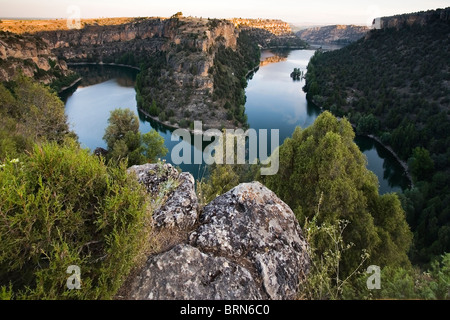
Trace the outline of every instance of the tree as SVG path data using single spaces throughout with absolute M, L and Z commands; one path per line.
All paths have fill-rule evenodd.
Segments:
M 168 151 L 164 144 L 164 140 L 157 131 L 153 130 L 146 134 L 142 135 L 139 131 L 139 119 L 130 109 L 117 109 L 112 111 L 108 121 L 110 125 L 105 129 L 105 134 L 103 138 L 107 143 L 109 153 L 107 157 L 109 160 L 120 161 L 126 158 L 129 166 L 142 164 L 148 162 L 156 162 L 158 156 L 165 156 Z
M 412 174 L 413 174 L 417 181 L 425 180 L 429 180 L 432 173 L 434 169 L 434 164 L 432 159 L 431 159 L 429 151 L 426 148 L 418 147 L 413 150 L 413 154 L 408 163 Z
M 379 126 L 379 121 L 371 114 L 369 114 L 369 115 L 361 117 L 357 125 L 357 133 L 360 134 L 364 135 L 377 133 Z
M 405 221 L 405 215 L 397 196 L 380 197 L 378 193 L 378 182 L 376 176 L 366 168 L 367 161 L 354 142 L 354 133 L 350 124 L 346 119 L 339 121 L 328 112 L 324 112 L 317 119 L 314 125 L 304 130 L 297 128 L 291 138 L 286 139 L 280 149 L 280 169 L 278 175 L 263 177 L 263 182 L 294 210 L 302 225 L 308 219 L 312 219 L 316 214 L 317 203 L 321 202 L 321 209 L 316 221 L 320 224 L 337 225 L 341 220 L 349 223 L 343 235 L 344 242 L 355 244 L 352 248 L 343 253 L 341 266 L 343 275 L 356 269 L 360 263 L 361 252 L 366 249 L 370 255 L 370 263 L 382 265 L 408 265 L 409 261 L 406 254 L 411 240 L 411 233 Z M 322 253 L 327 252 L 332 244 L 327 237 L 318 237 L 312 245 Z
M 139 132 L 139 119 L 131 110 L 127 109 L 116 109 L 110 112 L 110 117 L 108 120 L 109 125 L 106 129 L 105 133 L 103 137 L 107 144 L 108 150 L 112 150 L 116 142 L 117 141 L 125 138 L 125 136 L 128 132 L 137 133 Z
M 151 131 L 143 135 L 142 134 L 143 147 L 142 153 L 147 160 L 151 162 L 156 162 L 158 156 L 165 156 L 168 151 L 164 144 L 164 140 L 158 132 L 152 129 Z
M 159 112 L 159 108 L 157 107 L 156 102 L 157 101 L 153 100 L 151 105 L 149 109 L 149 114 L 152 116 L 158 116 Z
M 64 105 L 57 95 L 53 93 L 46 87 L 29 78 L 19 74 L 13 81 L 6 83 L 0 85 L 0 159 L 4 159 L 8 156 L 15 157 L 26 150 L 30 151 L 34 142 L 54 141 L 60 144 L 64 142 L 67 137 L 75 137 L 74 133 L 70 131 L 66 121 L 66 116 L 64 112 Z
M 182 12 L 178 12 L 174 14 L 171 16 L 171 19 L 177 19 L 182 17 L 183 15 L 183 13 Z

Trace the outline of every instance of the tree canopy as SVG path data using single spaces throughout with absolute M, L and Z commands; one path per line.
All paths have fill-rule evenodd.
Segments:
M 411 243 L 412 235 L 406 222 L 405 215 L 398 197 L 394 194 L 379 196 L 378 191 L 378 181 L 375 175 L 366 168 L 367 161 L 354 142 L 354 133 L 350 123 L 346 119 L 338 120 L 327 111 L 320 115 L 312 126 L 304 130 L 297 128 L 291 138 L 286 139 L 280 149 L 280 172 L 276 175 L 262 178 L 266 185 L 292 208 L 301 222 L 313 219 L 316 214 L 318 223 L 337 224 L 341 219 L 350 222 L 343 235 L 346 243 L 353 243 L 354 247 L 344 253 L 342 267 L 347 273 L 359 266 L 361 251 L 367 249 L 370 255 L 369 262 L 381 265 L 409 265 L 407 254 Z M 330 244 L 328 238 L 315 239 L 314 246 L 322 252 L 326 251 Z M 318 206 L 321 206 L 317 216 Z
M 108 121 L 109 125 L 106 129 L 103 139 L 106 141 L 108 149 L 108 160 L 119 161 L 126 158 L 129 166 L 141 164 L 148 162 L 156 162 L 158 156 L 165 156 L 168 151 L 164 144 L 164 139 L 153 129 L 149 132 L 145 134 L 141 134 L 139 130 L 139 119 L 130 109 L 117 109 L 112 111 Z

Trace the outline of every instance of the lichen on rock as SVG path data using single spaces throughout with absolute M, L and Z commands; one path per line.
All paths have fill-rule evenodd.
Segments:
M 193 230 L 185 241 L 174 246 L 159 255 L 149 257 L 145 265 L 130 282 L 129 299 L 216 299 L 229 300 L 272 299 L 279 300 L 296 298 L 302 277 L 308 273 L 310 262 L 307 252 L 308 245 L 303 237 L 301 229 L 291 209 L 271 191 L 258 182 L 241 184 L 208 204 L 198 216 L 199 207 L 195 194 L 194 179 L 189 173 L 179 173 L 172 165 L 148 164 L 130 168 L 129 172 L 135 172 L 139 181 L 145 185 L 149 193 L 162 195 L 167 192 L 165 201 L 154 213 L 155 226 L 162 229 L 176 226 L 180 230 L 188 231 Z M 175 182 L 175 187 L 167 191 L 167 181 Z

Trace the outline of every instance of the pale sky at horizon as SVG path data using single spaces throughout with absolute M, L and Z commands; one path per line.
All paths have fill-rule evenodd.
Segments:
M 192 16 L 218 18 L 230 18 L 234 17 L 251 18 L 274 18 L 281 19 L 287 22 L 299 24 L 367 24 L 377 17 L 449 7 L 450 0 L 403 0 L 399 1 L 387 0 L 343 0 L 339 1 L 327 0 L 306 1 L 302 0 L 228 0 L 222 1 L 200 0 L 147 0 L 81 0 L 77 1 L 69 0 L 0 0 L 0 17 L 5 18 L 67 18 L 74 12 L 67 10 L 72 6 L 76 6 L 80 9 L 81 18 L 159 16 L 168 17 L 181 10 L 185 16 Z

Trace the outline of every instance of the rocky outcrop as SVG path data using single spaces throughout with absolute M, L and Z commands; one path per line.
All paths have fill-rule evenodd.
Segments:
M 448 22 L 450 21 L 450 7 L 443 9 L 431 10 L 427 11 L 408 14 L 398 15 L 389 17 L 385 17 L 374 19 L 373 24 L 373 28 L 377 29 L 392 28 L 399 28 L 403 26 L 411 26 L 416 24 L 423 26 L 427 24 L 432 23 L 439 20 L 443 21 Z
M 262 299 L 261 291 L 251 274 L 248 270 L 224 258 L 203 253 L 198 249 L 186 244 L 181 244 L 169 251 L 149 260 L 143 272 L 138 275 L 132 285 L 130 299 L 145 300 L 233 300 L 241 299 L 250 300 Z
M 364 26 L 346 25 L 332 25 L 330 26 L 318 27 L 302 30 L 296 33 L 298 37 L 310 43 L 319 44 L 348 44 L 356 41 L 362 38 L 366 33 L 370 31 L 370 28 Z
M 258 182 L 242 184 L 216 199 L 205 207 L 196 221 L 192 225 L 192 203 L 196 203 L 194 188 L 190 174 L 180 174 L 170 165 L 147 165 L 130 168 L 151 194 L 158 194 L 167 187 L 167 181 L 181 181 L 169 193 L 164 204 L 154 214 L 158 228 L 169 228 L 175 226 L 184 231 L 190 231 L 189 238 L 166 251 L 150 258 L 140 272 L 130 280 L 127 299 L 203 299 L 207 300 L 218 299 L 228 300 L 245 299 L 292 299 L 297 296 L 299 285 L 309 269 L 308 245 L 302 235 L 302 231 L 291 209 L 272 192 Z
M 254 271 L 255 277 L 261 281 L 265 293 L 272 299 L 291 299 L 295 297 L 300 279 L 301 272 L 308 269 L 307 245 L 302 236 L 302 232 L 291 209 L 271 191 L 258 182 L 246 184 L 241 184 L 227 193 L 217 198 L 205 207 L 200 217 L 200 227 L 190 235 L 190 243 L 205 252 L 211 252 L 219 256 L 224 256 L 233 261 L 239 262 Z
M 219 49 L 236 51 L 239 32 L 230 21 L 213 19 L 185 18 L 180 16 L 176 18 L 143 18 L 82 20 L 80 29 L 69 29 L 59 21 L 27 21 L 23 23 L 16 21 L 9 21 L 6 25 L 0 24 L 0 28 L 24 32 L 36 29 L 30 37 L 37 38 L 52 55 L 70 63 L 120 64 L 137 67 L 143 65 L 141 81 L 138 82 L 138 107 L 156 120 L 173 126 L 176 122 L 178 127 L 189 127 L 189 122 L 196 120 L 203 120 L 205 126 L 219 128 L 225 123 L 228 127 L 236 127 L 235 123 L 227 118 L 227 110 L 223 107 L 225 103 L 222 98 L 214 98 L 215 79 L 211 71 L 215 63 L 215 57 Z M 41 67 L 36 70 L 46 72 L 48 61 L 37 56 L 32 56 L 35 61 L 41 63 Z M 0 67 L 0 73 L 14 74 L 17 68 L 5 71 Z M 149 110 L 154 100 L 158 107 L 157 112 Z M 1 54 L 13 60 L 11 53 L 3 50 Z M 234 75 L 239 70 L 233 70 L 232 66 L 227 72 Z M 27 75 L 31 76 L 35 74 L 31 70 Z M 159 63 L 152 64 L 152 60 Z M 11 65 L 23 65 L 11 63 Z
M 195 182 L 193 176 L 188 173 L 179 173 L 171 164 L 146 164 L 146 165 L 130 167 L 129 172 L 135 173 L 139 182 L 145 186 L 150 194 L 159 195 L 162 202 L 158 203 L 153 214 L 153 219 L 155 227 L 160 228 L 164 227 L 169 228 L 178 228 L 184 230 L 188 230 L 193 227 L 197 220 L 199 206 L 195 191 Z
M 261 47 L 265 49 L 276 48 L 298 48 L 303 49 L 307 47 L 307 43 L 302 40 L 294 34 L 289 24 L 281 20 L 263 19 L 235 19 L 230 20 L 239 29 L 248 31 L 250 35 L 254 38 Z
M 287 36 L 292 35 L 292 30 L 289 24 L 281 20 L 267 19 L 247 19 L 235 18 L 231 20 L 236 27 L 244 28 L 257 29 L 263 29 L 276 36 Z
M 70 74 L 65 61 L 58 59 L 56 55 L 52 52 L 50 47 L 38 37 L 30 35 L 18 35 L 7 32 L 0 32 L 0 81 L 10 81 L 20 71 L 25 75 L 31 77 L 37 77 L 42 82 L 46 84 L 50 83 L 58 77 L 64 76 Z

